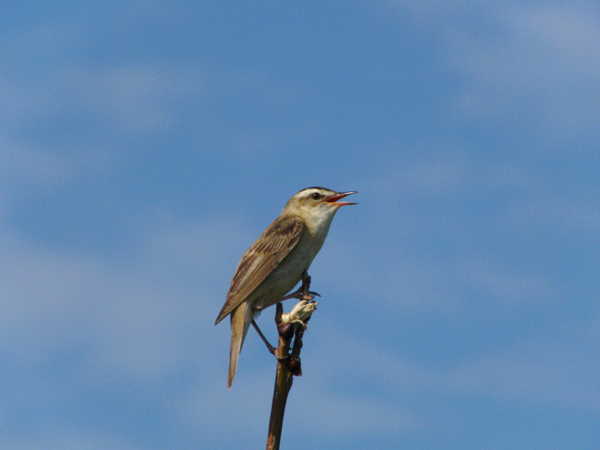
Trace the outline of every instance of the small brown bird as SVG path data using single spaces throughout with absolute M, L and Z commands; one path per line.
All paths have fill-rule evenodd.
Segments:
M 250 325 L 254 319 L 262 310 L 279 302 L 300 281 L 324 243 L 334 216 L 341 206 L 356 204 L 337 201 L 356 192 L 352 191 L 342 193 L 319 187 L 310 187 L 297 193 L 288 201 L 281 214 L 263 233 L 244 254 L 236 270 L 224 305 L 216 321 L 215 325 L 231 313 L 231 326 L 232 330 L 228 380 L 228 388 L 230 388 L 236 373 L 240 351 Z

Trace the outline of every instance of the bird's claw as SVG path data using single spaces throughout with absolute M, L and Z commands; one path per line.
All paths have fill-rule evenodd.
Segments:
M 305 300 L 309 301 L 314 299 L 315 296 L 321 297 L 319 296 L 321 295 L 315 292 L 309 291 L 306 294 L 301 287 L 300 289 L 278 300 L 278 302 L 284 301 L 293 298 L 300 300 Z

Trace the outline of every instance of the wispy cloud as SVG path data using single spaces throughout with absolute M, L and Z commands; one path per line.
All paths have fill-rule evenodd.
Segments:
M 149 67 L 133 66 L 134 67 L 93 68 L 70 67 L 58 69 L 53 83 L 56 90 L 57 98 L 74 103 L 76 109 L 82 109 L 98 115 L 102 119 L 111 121 L 113 126 L 135 129 L 146 129 L 163 128 L 171 124 L 173 120 L 172 108 L 177 104 L 177 99 L 186 96 L 199 94 L 202 90 L 202 83 L 197 72 L 191 71 L 187 73 Z
M 429 1 L 425 2 L 395 1 L 390 3 L 394 8 L 417 18 L 423 27 L 433 27 L 437 32 L 431 37 L 439 40 L 440 48 L 444 49 L 449 66 L 459 77 L 461 88 L 455 98 L 454 108 L 464 114 L 464 120 L 474 124 L 482 120 L 520 121 L 528 126 L 537 134 L 545 134 L 549 137 L 562 137 L 593 133 L 600 116 L 600 82 L 597 76 L 600 68 L 600 15 L 593 2 L 583 1 L 570 3 L 506 2 L 499 4 L 478 1 L 450 2 Z
M 596 306 L 595 248 L 600 220 L 593 166 L 595 147 L 568 137 L 594 137 L 599 116 L 600 17 L 591 1 L 542 3 L 426 0 L 385 2 L 385 27 L 361 13 L 332 15 L 328 28 L 282 6 L 281 15 L 251 17 L 225 8 L 132 1 L 106 10 L 100 19 L 88 9 L 59 17 L 23 22 L 9 29 L 0 47 L 0 328 L 2 369 L 10 375 L 3 385 L 0 430 L 12 430 L 15 419 L 28 428 L 25 437 L 3 433 L 2 448 L 111 448 L 135 450 L 149 441 L 139 438 L 160 423 L 162 443 L 172 437 L 239 447 L 241 438 L 263 443 L 275 364 L 253 332 L 247 339 L 234 389 L 226 390 L 229 324 L 213 325 L 239 258 L 272 217 L 252 219 L 278 211 L 288 196 L 283 190 L 337 179 L 360 191 L 359 206 L 340 211 L 324 248 L 311 268 L 314 289 L 324 295 L 307 333 L 303 353 L 306 375 L 295 383 L 286 420 L 288 437 L 303 432 L 291 423 L 311 424 L 316 439 L 344 442 L 368 436 L 426 435 L 439 425 L 439 417 L 423 403 L 455 410 L 476 404 L 523 406 L 527 411 L 568 406 L 597 412 L 599 367 L 595 358 L 600 320 Z M 113 410 L 127 416 L 128 406 L 161 419 L 143 417 L 115 432 Z M 362 57 L 382 73 L 383 86 L 356 78 Z M 431 70 L 431 80 L 396 55 L 408 47 L 420 70 Z M 121 48 L 132 27 L 150 39 Z M 402 115 L 424 126 L 406 138 Z M 194 19 L 176 20 L 190 11 L 215 29 L 195 28 Z M 338 45 L 352 42 L 361 47 L 344 49 L 345 58 L 329 59 Z M 406 19 L 407 42 L 388 23 Z M 271 309 L 260 320 L 269 336 L 274 334 Z M 397 105 L 410 89 L 416 105 Z M 494 132 L 518 143 L 506 150 Z M 421 107 L 418 93 L 426 91 L 431 104 Z M 471 425 L 481 413 L 478 409 L 466 419 Z M 313 53 L 308 42 L 325 44 Z M 273 46 L 271 36 L 283 38 L 280 46 Z M 87 28 L 91 16 L 97 29 Z
M 28 360 L 46 363 L 59 355 L 65 347 L 85 347 L 80 369 L 109 379 L 117 375 L 139 380 L 153 379 L 175 373 L 186 364 L 190 354 L 196 354 L 202 347 L 189 335 L 197 332 L 199 326 L 205 334 L 214 331 L 213 323 L 228 286 L 228 267 L 233 272 L 239 241 L 243 239 L 244 231 L 225 221 L 191 224 L 180 221 L 153 222 L 146 236 L 145 244 L 133 260 L 123 267 L 94 256 L 55 250 L 37 248 L 5 230 L 0 236 L 0 264 L 2 268 L 1 339 L 12 346 L 22 362 Z
M 203 71 L 194 65 L 167 68 L 163 65 L 139 63 L 120 64 L 116 61 L 93 64 L 86 60 L 78 57 L 73 47 L 85 48 L 86 43 L 91 46 L 94 37 L 80 24 L 61 24 L 54 26 L 44 25 L 11 35 L 3 46 L 4 69 L 0 69 L 0 99 L 3 105 L 0 115 L 4 124 L 21 127 L 52 121 L 56 124 L 65 119 L 77 122 L 83 117 L 92 118 L 115 130 L 134 131 L 163 129 L 173 123 L 175 111 L 183 99 L 199 96 L 204 90 Z
M 595 345 L 585 333 L 573 335 L 561 335 L 559 326 L 554 340 L 550 342 L 536 337 L 525 338 L 505 348 L 480 354 L 462 355 L 453 362 L 437 363 L 432 367 L 425 361 L 418 362 L 403 355 L 401 349 L 385 347 L 386 339 L 380 339 L 376 345 L 365 343 L 340 328 L 319 332 L 319 342 L 335 342 L 335 352 L 331 353 L 329 346 L 316 346 L 309 350 L 311 361 L 311 374 L 316 385 L 338 383 L 366 383 L 375 389 L 374 397 L 384 394 L 388 401 L 405 407 L 419 418 L 411 396 L 434 395 L 452 396 L 477 394 L 494 401 L 510 403 L 515 401 L 530 405 L 558 405 L 566 403 L 575 406 L 597 409 L 600 392 L 594 381 L 600 372 L 600 364 L 588 357 L 590 344 Z M 586 320 L 580 321 L 580 326 L 587 328 L 598 322 Z
M 571 135 L 583 132 L 592 132 L 590 128 L 600 117 L 598 105 L 600 84 L 596 75 L 600 66 L 600 16 L 591 8 L 575 4 L 568 6 L 564 5 L 514 6 L 510 8 L 492 12 L 499 30 L 497 35 L 482 35 L 463 28 L 455 33 L 449 48 L 451 62 L 467 80 L 465 92 L 459 96 L 457 105 L 464 111 L 475 116 L 481 114 L 493 118 L 513 119 L 520 116 L 528 116 L 528 121 L 539 120 L 545 132 Z
M 5 450 L 28 450 L 34 448 L 40 450 L 54 450 L 58 448 L 66 450 L 78 450 L 82 449 L 93 450 L 101 450 L 109 448 L 116 450 L 142 450 L 142 447 L 132 443 L 128 443 L 126 437 L 115 435 L 100 435 L 92 433 L 79 433 L 69 429 L 62 429 L 53 427 L 24 437 L 19 437 L 3 439 L 2 443 Z

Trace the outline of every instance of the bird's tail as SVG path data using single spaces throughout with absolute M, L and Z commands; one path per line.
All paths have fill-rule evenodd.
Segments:
M 246 302 L 242 302 L 231 314 L 231 342 L 229 368 L 228 381 L 228 388 L 230 388 L 234 379 L 237 369 L 238 361 L 242 346 L 249 328 L 254 316 L 252 309 Z

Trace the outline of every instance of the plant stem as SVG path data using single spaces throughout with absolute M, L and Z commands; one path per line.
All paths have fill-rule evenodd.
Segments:
M 283 306 L 280 301 L 276 306 L 275 321 L 277 325 L 279 337 L 278 346 L 274 353 L 277 359 L 277 366 L 271 414 L 268 433 L 267 450 L 279 450 L 281 438 L 284 414 L 288 395 L 293 383 L 293 377 L 302 375 L 300 356 L 302 345 L 302 340 L 306 324 L 302 326 L 292 323 L 282 323 Z M 307 296 L 311 301 L 314 296 L 309 293 L 311 278 L 305 269 L 302 276 L 302 285 L 301 290 L 303 297 Z M 295 337 L 293 348 L 290 355 L 291 340 Z M 305 321 L 311 319 L 309 314 Z
M 278 327 L 279 335 L 278 347 L 275 353 L 277 360 L 277 368 L 270 420 L 269 425 L 267 445 L 267 450 L 279 450 L 281 438 L 284 414 L 288 395 L 293 383 L 293 374 L 289 367 L 290 351 L 291 342 L 294 335 L 294 324 L 281 323 L 281 316 L 283 309 L 281 303 L 277 303 L 276 322 Z

